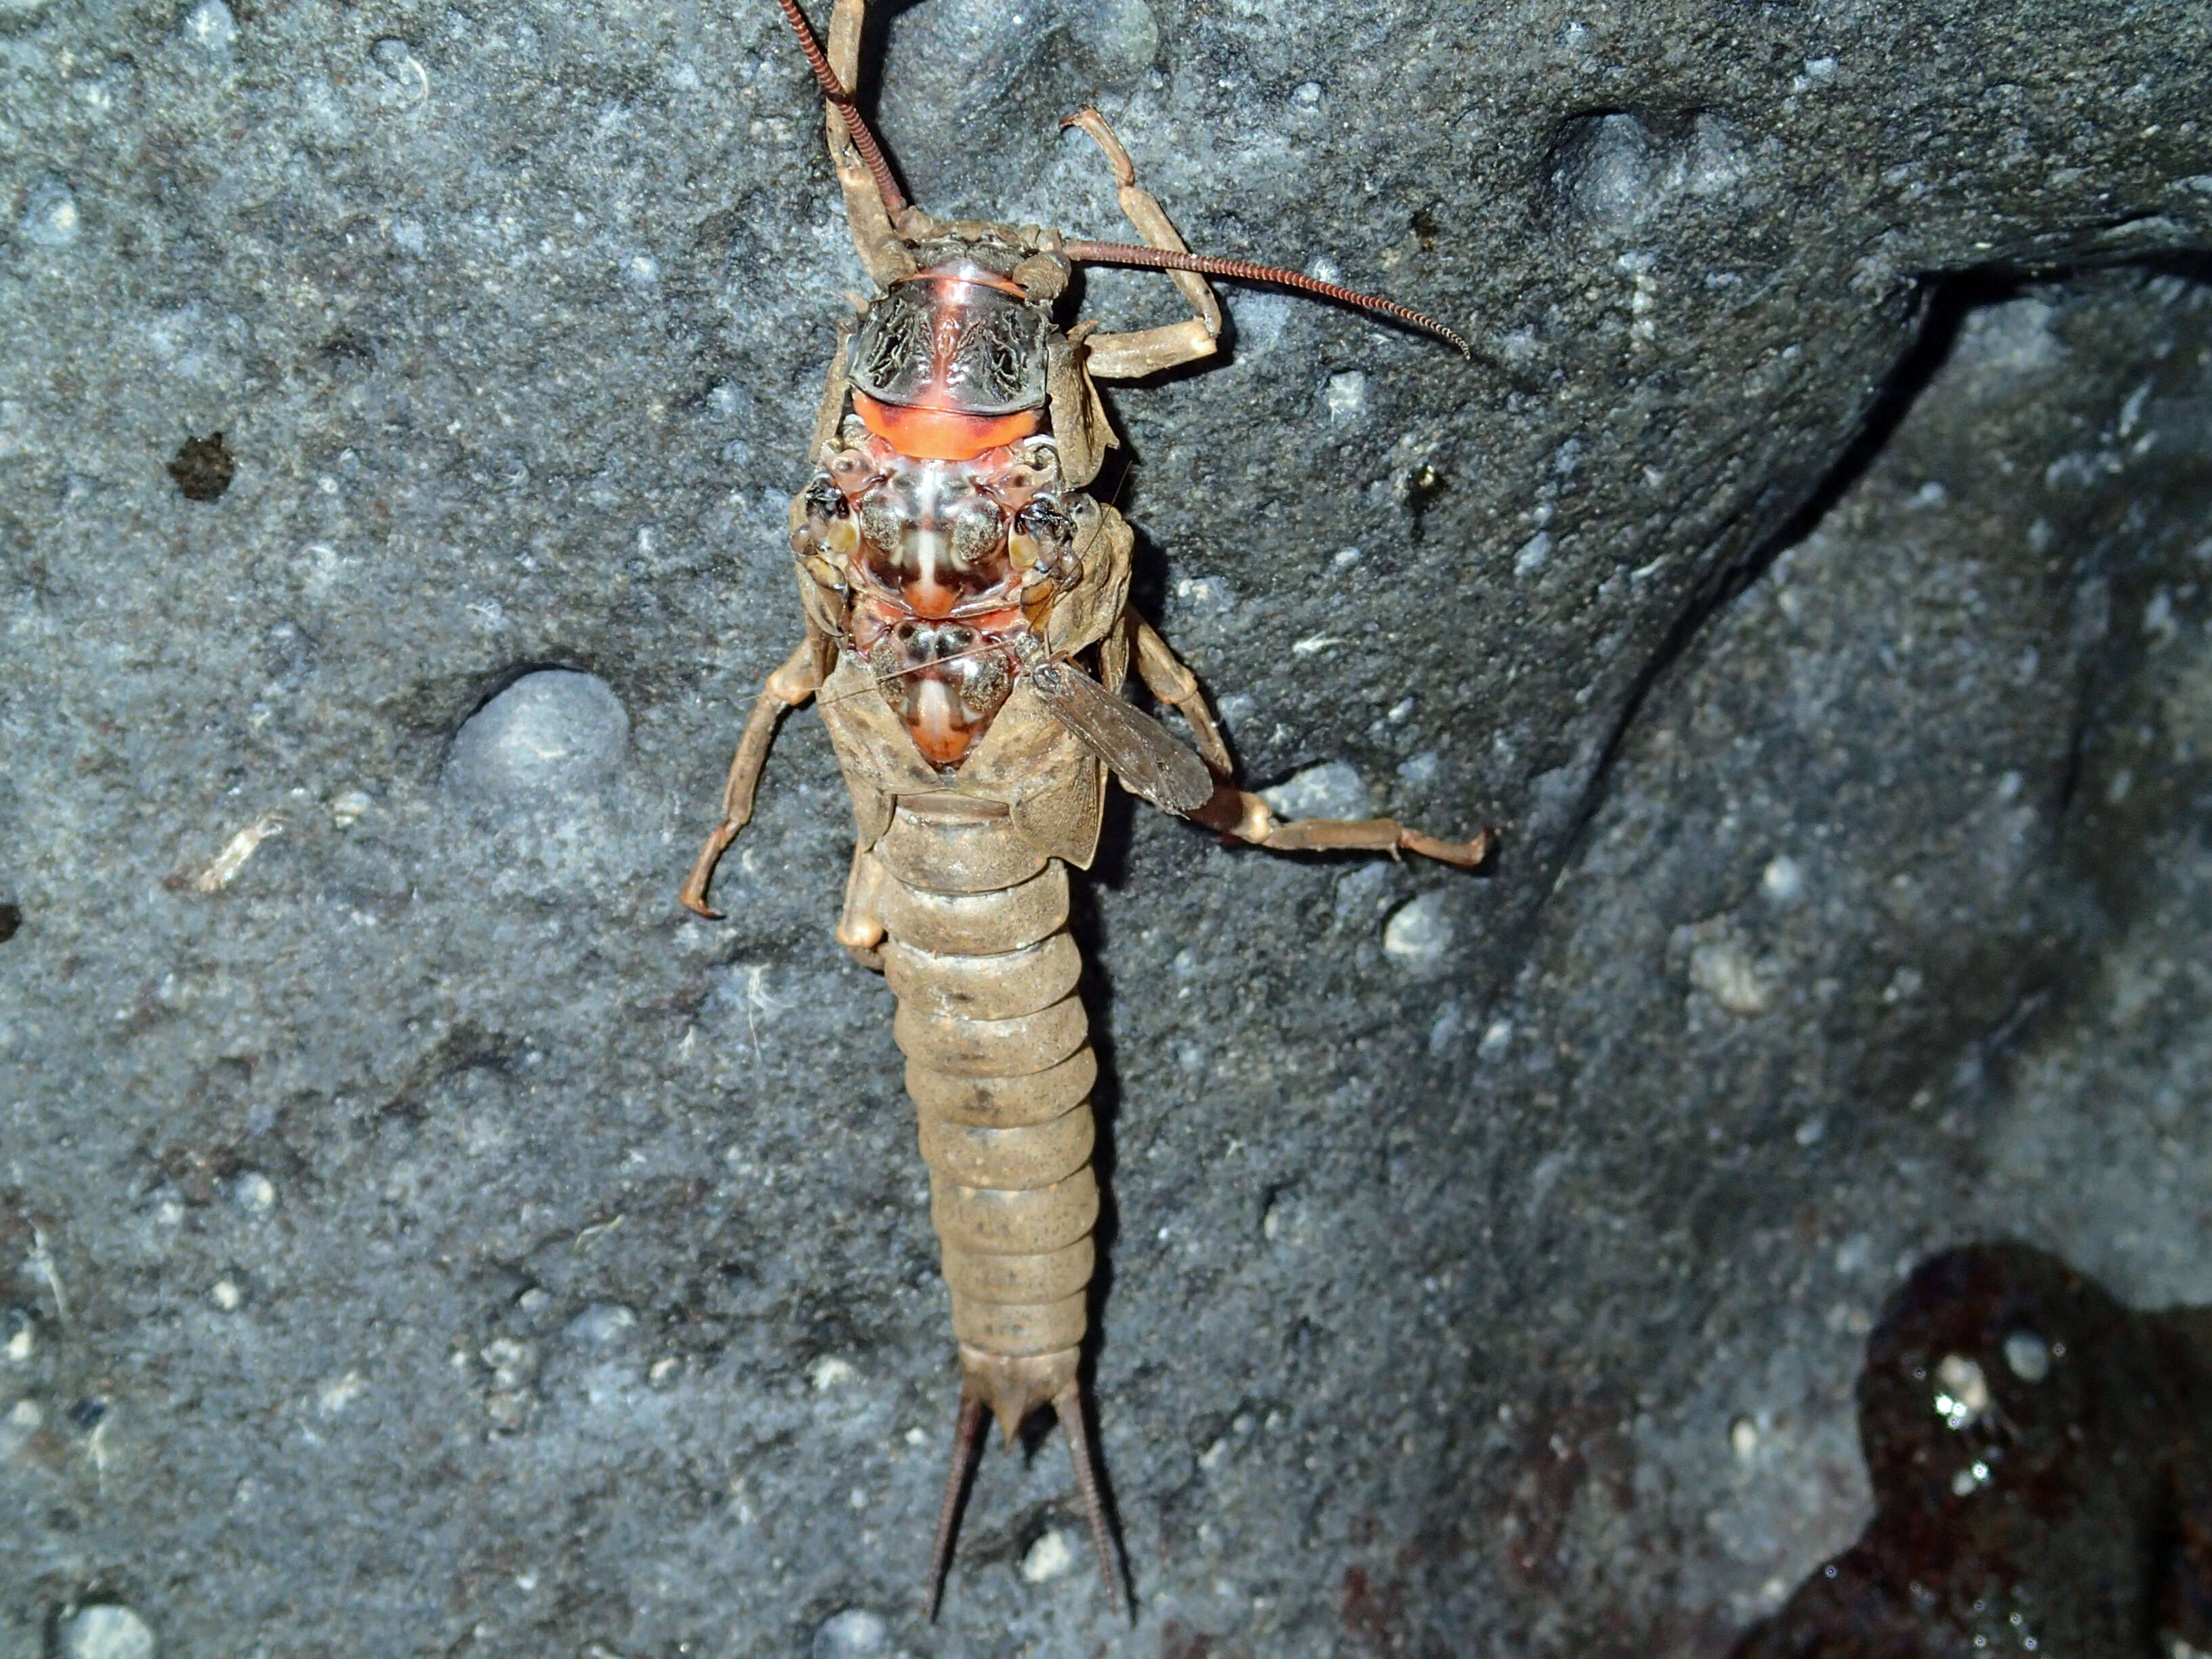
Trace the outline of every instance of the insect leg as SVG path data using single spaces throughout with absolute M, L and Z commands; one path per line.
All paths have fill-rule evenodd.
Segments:
M 1486 829 L 1467 842 L 1449 842 L 1386 818 L 1363 820 L 1306 819 L 1279 823 L 1263 799 L 1221 780 L 1212 799 L 1188 815 L 1194 820 L 1226 836 L 1279 852 L 1341 851 L 1408 852 L 1467 867 L 1480 864 L 1495 839 Z M 1224 780 L 1232 771 L 1230 757 L 1195 678 L 1150 624 L 1133 610 L 1126 613 L 1134 634 L 1134 654 L 1139 673 L 1154 696 L 1176 708 L 1185 717 L 1208 764 Z
M 1467 842 L 1448 842 L 1385 817 L 1364 820 L 1308 819 L 1278 822 L 1265 801 L 1257 795 L 1224 784 L 1208 805 L 1191 815 L 1194 820 L 1231 837 L 1278 852 L 1370 851 L 1395 854 L 1404 851 L 1471 869 L 1482 862 L 1494 842 L 1492 832 L 1483 829 Z
M 1142 331 L 1092 336 L 1088 343 L 1088 365 L 1093 376 L 1112 379 L 1137 378 L 1212 355 L 1223 324 L 1218 301 L 1202 276 L 1187 270 L 1169 273 L 1196 314 L 1188 321 Z M 1176 252 L 1188 252 L 1187 246 L 1155 197 L 1135 184 L 1134 167 L 1121 144 L 1094 107 L 1086 106 L 1062 121 L 1062 126 L 1079 126 L 1098 143 L 1115 173 L 1119 204 L 1147 245 Z
M 1052 1403 L 1069 1448 L 1076 1478 L 1084 1502 L 1109 1608 L 1118 1615 L 1121 1609 L 1121 1579 L 1115 1545 L 1089 1438 L 1080 1391 L 1072 1388 L 1056 1396 Z
M 1234 772 L 1231 758 L 1194 676 L 1174 654 L 1153 627 L 1133 609 L 1127 612 L 1133 632 L 1135 661 L 1140 678 L 1154 696 L 1176 708 L 1189 726 L 1201 757 L 1217 773 L 1226 775 Z
M 964 1383 L 953 1441 L 951 1457 L 938 1524 L 925 1605 L 925 1617 L 934 1620 L 956 1539 L 959 1516 L 985 1420 L 985 1402 L 981 1394 Z
M 700 915 L 718 921 L 722 915 L 708 907 L 706 893 L 716 863 L 726 848 L 750 819 L 758 781 L 781 716 L 811 698 L 820 685 L 821 640 L 811 629 L 808 636 L 769 678 L 761 691 L 743 733 L 726 781 L 721 801 L 722 821 L 711 831 L 679 894 L 680 902 Z

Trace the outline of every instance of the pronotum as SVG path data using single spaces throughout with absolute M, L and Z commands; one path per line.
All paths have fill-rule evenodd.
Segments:
M 853 100 L 866 0 L 835 0 L 825 52 L 794 0 L 779 0 L 824 96 L 829 146 L 856 247 L 878 294 L 840 332 L 810 451 L 818 468 L 790 510 L 805 636 L 761 692 L 741 738 L 714 829 L 680 894 L 702 916 L 714 863 L 745 823 L 779 717 L 817 697 L 850 793 L 859 833 L 837 939 L 890 982 L 957 1341 L 962 1395 L 925 1604 L 935 1613 L 985 1413 L 1012 1438 L 1027 1416 L 1049 1405 L 1066 1435 L 1109 1603 L 1120 1605 L 1121 1580 L 1085 1422 L 1079 1377 L 1098 1206 L 1090 1095 L 1097 1072 L 1077 988 L 1081 958 L 1068 929 L 1068 870 L 1091 863 L 1109 773 L 1139 796 L 1232 838 L 1277 851 L 1408 851 L 1471 868 L 1488 853 L 1490 834 L 1448 843 L 1386 819 L 1277 822 L 1261 799 L 1233 786 L 1230 757 L 1196 680 L 1128 600 L 1133 532 L 1113 507 L 1085 493 L 1114 439 L 1095 382 L 1144 377 L 1213 354 L 1223 321 L 1206 275 L 1278 283 L 1389 314 L 1466 347 L 1456 334 L 1405 307 L 1280 270 L 1192 255 L 1097 111 L 1068 117 L 1103 149 L 1142 246 L 1078 240 L 1033 226 L 939 221 L 908 204 Z M 1052 308 L 1081 263 L 1138 264 L 1166 270 L 1194 313 L 1181 323 L 1115 334 L 1056 325 Z M 1188 723 L 1197 754 L 1118 695 L 1129 669 Z

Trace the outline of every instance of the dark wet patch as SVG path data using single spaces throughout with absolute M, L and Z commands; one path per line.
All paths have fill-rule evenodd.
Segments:
M 2134 1313 L 2060 1259 L 2022 1245 L 1963 1248 L 1924 1262 L 1898 1292 L 1869 1339 L 1858 1392 L 1860 1433 L 1878 1510 L 1857 1543 L 1809 1577 L 1779 1613 L 1747 1635 L 1734 1659 L 1851 1659 L 1988 1651 L 2100 1654 L 2148 1653 L 2148 1633 L 2162 1626 L 2193 1646 L 2212 1639 L 2212 1467 L 2203 1434 L 2212 1399 L 2212 1348 L 2197 1310 Z
M 231 486 L 236 472 L 235 458 L 228 447 L 222 433 L 218 431 L 204 438 L 188 437 L 166 466 L 181 494 L 188 500 L 210 503 L 221 498 Z

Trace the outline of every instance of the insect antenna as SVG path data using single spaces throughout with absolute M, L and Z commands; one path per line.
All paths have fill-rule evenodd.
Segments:
M 811 28 L 795 0 L 778 0 L 827 101 L 838 112 L 865 165 L 872 177 L 888 216 L 895 222 L 908 204 L 875 138 L 860 113 L 849 90 L 845 88 L 829 63 Z
M 969 1475 L 972 1471 L 984 1421 L 985 1402 L 981 1395 L 963 1382 L 963 1395 L 953 1440 L 952 1454 L 937 1529 L 925 1605 L 926 1618 L 934 1621 L 957 1531 L 957 1525 Z
M 1102 1579 L 1110 1609 L 1118 1616 L 1121 1611 L 1121 1587 L 1114 1542 L 1085 1425 L 1081 1395 L 1073 1387 L 1053 1400 L 1054 1410 L 1068 1444 L 1077 1482 L 1084 1501 Z
M 1283 286 L 1395 318 L 1443 338 L 1471 359 L 1472 349 L 1462 335 L 1434 319 L 1387 297 L 1367 295 L 1293 270 L 1140 245 L 1073 240 L 1064 242 L 1062 251 L 1069 259 L 1081 263 L 1119 264 L 1194 273 Z

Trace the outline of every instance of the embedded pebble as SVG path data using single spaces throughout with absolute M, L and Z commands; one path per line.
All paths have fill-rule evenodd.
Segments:
M 825 1357 L 817 1361 L 810 1369 L 808 1375 L 811 1386 L 816 1392 L 824 1392 L 854 1380 L 857 1375 L 855 1369 L 848 1361 L 835 1357 Z
M 252 1213 L 264 1213 L 274 1207 L 276 1199 L 276 1188 L 268 1176 L 258 1171 L 247 1170 L 238 1175 L 231 1183 L 230 1194 L 237 1206 Z
M 1991 1396 L 1984 1373 L 1977 1361 L 1954 1352 L 1943 1357 L 1936 1368 L 1935 1379 L 1939 1388 L 1933 1399 L 1933 1407 L 1952 1430 L 1963 1430 L 1981 1419 L 1990 1409 Z
M 1396 769 L 1397 775 L 1404 781 L 1417 786 L 1425 786 L 1435 782 L 1441 774 L 1442 763 L 1440 756 L 1435 750 L 1422 750 L 1401 762 Z
M 368 1382 L 358 1370 L 349 1370 L 344 1373 L 325 1379 L 318 1385 L 316 1396 L 318 1411 L 326 1418 L 341 1414 L 367 1389 Z
M 1371 796 L 1358 769 L 1346 761 L 1331 761 L 1304 769 L 1277 786 L 1259 792 L 1272 811 L 1282 818 L 1324 817 L 1359 819 L 1372 816 Z
M 448 781 L 465 793 L 514 799 L 555 797 L 600 784 L 618 770 L 627 749 L 629 721 L 619 700 L 604 681 L 593 675 L 567 670 L 546 670 L 526 675 L 489 702 L 463 725 L 455 737 L 446 769 Z
M 1746 1017 L 1765 1012 L 1771 1004 L 1771 992 L 1763 974 L 1741 942 L 1732 937 L 1702 941 L 1692 948 L 1689 963 L 1689 983 L 1709 995 L 1727 1012 Z
M 2036 1384 L 2045 1379 L 2051 1369 L 2051 1351 L 2045 1341 L 2033 1331 L 2018 1329 L 2009 1334 L 2004 1340 L 2003 1352 L 2008 1368 L 2022 1381 Z
M 1334 422 L 1354 422 L 1364 416 L 1368 407 L 1368 382 L 1364 374 L 1355 370 L 1329 375 L 1326 384 L 1325 404 L 1329 417 Z
M 1805 887 L 1804 872 L 1801 863 L 1788 855 L 1778 855 L 1770 861 L 1762 872 L 1760 881 L 1762 892 L 1770 902 L 1785 908 L 1796 903 L 1802 897 Z
M 1431 969 L 1444 961 L 1456 933 L 1440 896 L 1431 893 L 1420 895 L 1396 910 L 1385 923 L 1382 943 L 1385 952 L 1403 967 L 1417 970 Z
M 1026 1553 L 1020 1565 L 1020 1575 L 1028 1583 L 1039 1584 L 1064 1577 L 1075 1565 L 1076 1554 L 1066 1534 L 1055 1528 L 1042 1534 Z
M 99 1604 L 83 1607 L 59 1625 L 59 1645 L 64 1659 L 153 1659 L 156 1648 L 151 1630 L 134 1609 L 121 1604 Z
M 830 1617 L 817 1628 L 811 1646 L 811 1659 L 872 1659 L 889 1651 L 889 1627 L 884 1617 L 873 1612 L 859 1608 L 848 1608 Z
M 227 53 L 238 33 L 235 15 L 223 0 L 200 0 L 183 20 L 182 31 L 186 40 L 212 53 Z
M 1157 19 L 1147 0 L 1090 0 L 1086 5 L 1061 9 L 1062 24 L 1073 45 L 1091 60 L 1096 71 L 1109 82 L 1134 76 L 1151 65 L 1159 51 L 1159 31 Z
M 74 195 L 67 185 L 54 179 L 39 185 L 30 192 L 19 223 L 25 239 L 41 246 L 57 248 L 68 246 L 77 240 L 82 225 Z
M 1756 1422 L 1748 1415 L 1739 1415 L 1731 1423 L 1728 1431 L 1731 1449 L 1740 1460 L 1749 1462 L 1758 1451 L 1761 1436 Z
M 604 1303 L 591 1304 L 569 1321 L 561 1332 L 563 1341 L 574 1346 L 612 1347 L 627 1341 L 635 1333 L 639 1323 L 636 1315 L 628 1307 L 619 1304 Z

